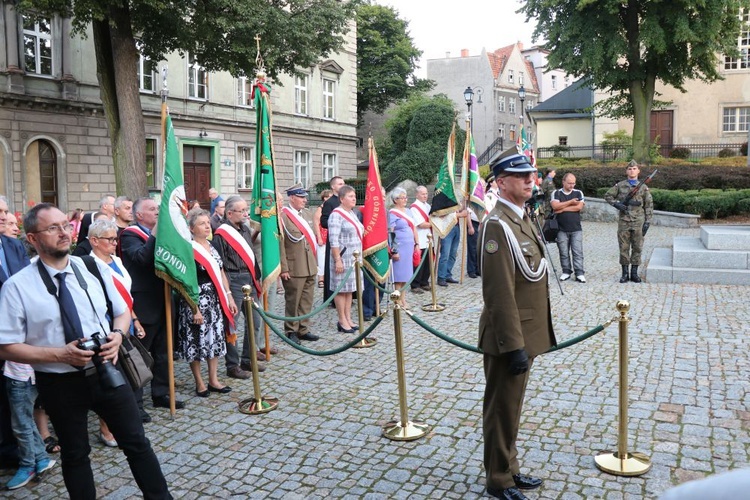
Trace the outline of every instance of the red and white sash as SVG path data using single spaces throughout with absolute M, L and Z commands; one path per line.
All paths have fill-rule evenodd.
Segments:
M 358 221 L 356 217 L 351 214 L 340 207 L 338 207 L 332 211 L 340 215 L 354 227 L 361 242 L 363 236 L 363 232 L 364 228 L 362 224 Z
M 123 276 L 113 269 L 112 269 L 111 273 L 114 285 L 118 292 L 126 303 L 130 311 L 134 310 L 133 309 L 133 299 L 125 283 Z
M 294 210 L 286 206 L 282 208 L 282 210 L 305 237 L 315 257 L 317 258 L 317 242 L 312 229 L 308 222 L 303 218 Z
M 217 292 L 222 309 L 228 321 L 231 328 L 234 329 L 234 321 L 233 316 L 230 311 L 228 297 L 221 278 L 221 269 L 211 253 L 198 243 L 192 240 L 194 257 L 195 261 L 200 264 L 206 269 Z
M 419 214 L 422 219 L 421 223 L 425 222 L 429 222 L 429 217 L 421 207 L 415 202 L 409 207 L 414 210 Z
M 248 243 L 236 229 L 230 225 L 225 223 L 216 230 L 214 234 L 219 235 L 226 240 L 229 245 L 235 250 L 247 267 L 251 275 L 255 287 L 260 293 L 255 272 L 255 259 L 253 250 Z
M 149 235 L 138 226 L 136 225 L 131 225 L 133 226 L 129 226 L 123 230 L 120 236 L 122 236 L 122 234 L 126 232 L 130 232 L 135 234 L 145 241 L 149 239 Z
M 416 225 L 414 220 L 407 214 L 396 209 L 390 209 L 389 212 L 393 215 L 400 218 L 406 222 L 410 226 L 412 230 L 416 231 Z

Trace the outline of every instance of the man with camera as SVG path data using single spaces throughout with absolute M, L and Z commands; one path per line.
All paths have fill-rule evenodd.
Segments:
M 96 490 L 89 459 L 88 412 L 92 410 L 105 420 L 128 460 L 134 477 L 145 498 L 171 498 L 157 458 L 144 432 L 133 393 L 116 365 L 123 332 L 128 330 L 130 319 L 129 308 L 114 287 L 108 266 L 97 267 L 107 288 L 105 293 L 98 278 L 89 272 L 81 259 L 69 255 L 71 240 L 71 227 L 64 213 L 51 204 L 43 203 L 32 208 L 23 219 L 28 242 L 36 249 L 40 261 L 19 271 L 4 284 L 0 293 L 0 358 L 30 364 L 34 367 L 38 392 L 59 438 L 64 482 L 71 498 L 96 498 Z M 107 317 L 107 297 L 111 302 L 113 322 L 111 328 Z

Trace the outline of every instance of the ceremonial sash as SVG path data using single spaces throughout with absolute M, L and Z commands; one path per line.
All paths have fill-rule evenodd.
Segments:
M 122 236 L 122 233 L 129 232 L 136 234 L 138 236 L 144 241 L 148 240 L 149 236 L 149 235 L 138 226 L 136 225 L 131 225 L 133 226 L 129 226 L 123 230 L 120 236 Z
M 112 269 L 111 273 L 114 285 L 118 292 L 126 303 L 130 311 L 134 310 L 133 309 L 133 300 L 132 296 L 126 286 L 123 277 L 119 273 Z
M 357 219 L 341 208 L 337 207 L 333 212 L 337 213 L 340 215 L 354 227 L 361 242 L 362 236 L 363 227 L 361 223 Z
M 229 307 L 228 297 L 221 278 L 221 269 L 211 253 L 198 243 L 192 240 L 194 257 L 195 261 L 203 266 L 208 273 L 210 278 L 216 289 L 222 309 L 228 321 L 231 328 L 234 329 L 234 320 Z
M 309 245 L 312 250 L 315 257 L 317 258 L 317 242 L 309 223 L 294 210 L 286 206 L 282 208 L 282 212 L 286 214 L 293 224 L 297 227 L 307 240 Z
M 389 212 L 395 216 L 400 218 L 406 222 L 413 229 L 411 230 L 416 230 L 416 225 L 413 219 L 408 215 L 396 209 L 390 209 Z
M 429 222 L 429 217 L 425 211 L 416 203 L 416 202 L 412 204 L 410 208 L 416 210 L 422 218 L 424 220 L 421 222 Z
M 251 275 L 253 283 L 260 295 L 260 293 L 255 272 L 255 259 L 253 251 L 249 244 L 235 228 L 230 225 L 225 223 L 216 230 L 214 234 L 222 236 L 225 240 L 237 253 L 246 265 Z

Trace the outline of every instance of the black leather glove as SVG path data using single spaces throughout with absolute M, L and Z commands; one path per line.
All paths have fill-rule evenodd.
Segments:
M 629 206 L 638 207 L 642 205 L 642 202 L 638 201 L 634 199 L 631 199 L 628 203 Z
M 614 208 L 615 208 L 621 212 L 627 212 L 628 210 L 627 206 L 620 202 L 616 202 L 613 204 Z
M 521 349 L 515 350 L 508 353 L 509 357 L 509 371 L 511 375 L 519 375 L 524 373 L 528 371 L 529 367 L 529 360 L 527 352 L 523 348 Z
M 650 224 L 649 222 L 645 222 L 642 228 L 642 232 L 643 236 L 645 236 L 650 226 Z

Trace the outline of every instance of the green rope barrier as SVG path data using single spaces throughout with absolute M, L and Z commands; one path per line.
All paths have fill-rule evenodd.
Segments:
M 353 271 L 355 267 L 351 267 L 347 272 L 342 281 L 329 298 L 323 302 L 320 306 L 309 313 L 304 315 L 292 317 L 287 317 L 274 314 L 269 311 L 265 312 L 265 315 L 275 320 L 288 321 L 300 321 L 311 317 L 317 314 L 328 306 L 334 298 L 346 284 L 346 282 Z
M 327 356 L 337 354 L 349 349 L 358 344 L 376 328 L 385 317 L 381 315 L 376 317 L 371 325 L 358 336 L 341 347 L 324 351 L 320 351 L 308 348 L 296 343 L 290 339 L 284 334 L 279 331 L 268 319 L 270 318 L 262 308 L 253 300 L 253 306 L 259 313 L 262 318 L 273 332 L 286 343 L 296 349 L 305 353 L 318 356 Z
M 416 277 L 419 272 L 427 259 L 421 259 L 420 264 L 416 267 L 412 276 L 404 285 L 401 289 L 407 289 L 411 284 Z M 391 291 L 379 285 L 370 274 L 366 272 L 364 274 L 367 279 L 373 284 L 376 289 L 384 293 L 390 293 Z
M 479 348 L 449 336 L 435 329 L 407 310 L 406 313 L 413 321 L 426 330 L 441 339 L 463 349 L 482 354 L 484 352 Z M 588 331 L 576 337 L 560 343 L 556 346 L 551 347 L 545 354 L 569 347 L 585 340 L 602 331 L 618 318 L 613 319 L 595 327 Z

